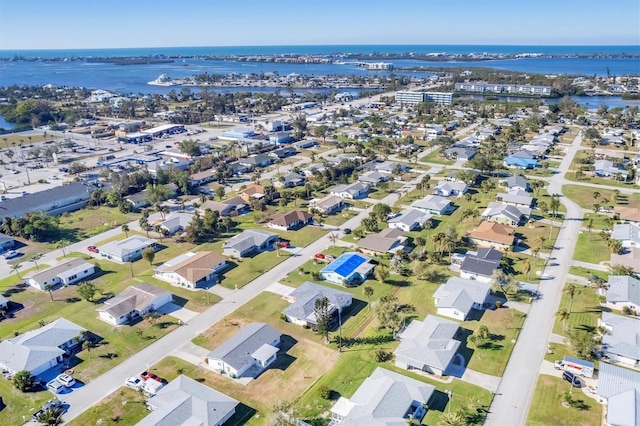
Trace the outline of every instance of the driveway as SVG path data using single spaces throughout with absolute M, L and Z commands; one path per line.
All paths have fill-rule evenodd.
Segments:
M 174 303 L 168 303 L 158 309 L 158 312 L 169 315 L 180 320 L 184 323 L 186 323 L 198 315 L 198 313 L 182 307 Z
M 283 296 L 287 296 L 296 289 L 293 287 L 288 286 L 278 283 L 280 282 L 275 282 L 266 288 L 265 291 L 266 291 L 277 294 Z

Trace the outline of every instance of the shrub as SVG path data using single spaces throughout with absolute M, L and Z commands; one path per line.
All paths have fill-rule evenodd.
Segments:
M 284 313 L 280 313 L 280 319 L 284 321 L 287 321 L 287 318 L 285 314 Z
M 331 397 L 331 390 L 325 385 L 324 385 L 319 388 L 319 394 L 321 398 L 325 400 L 329 400 Z
M 391 353 L 380 348 L 376 350 L 375 354 L 375 358 L 377 362 L 384 362 L 390 360 L 392 355 Z
M 500 301 L 496 301 L 495 304 L 496 308 L 499 309 L 502 307 L 503 303 Z

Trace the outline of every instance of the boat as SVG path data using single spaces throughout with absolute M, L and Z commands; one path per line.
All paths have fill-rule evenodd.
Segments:
M 148 82 L 149 85 L 162 86 L 172 86 L 179 85 L 180 83 L 176 81 L 172 80 L 172 78 L 167 76 L 167 74 L 161 74 L 158 78 L 152 81 Z

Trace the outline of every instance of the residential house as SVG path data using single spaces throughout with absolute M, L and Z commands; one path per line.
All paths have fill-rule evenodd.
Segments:
M 398 216 L 392 218 L 387 221 L 389 228 L 397 229 L 406 232 L 422 229 L 427 222 L 431 220 L 431 215 L 424 211 L 412 208 L 403 210 Z
M 44 212 L 48 215 L 52 216 L 81 209 L 88 204 L 91 193 L 98 188 L 83 181 L 80 181 L 49 188 L 45 190 L 27 194 L 16 198 L 7 199 L 0 202 L 0 217 L 10 217 L 15 219 L 24 215 L 29 212 Z
M 493 248 L 480 248 L 475 252 L 467 252 L 462 261 L 459 269 L 461 277 L 466 279 L 475 280 L 488 284 L 492 282 L 493 278 L 493 274 L 497 269 L 501 268 L 501 262 L 503 255 L 503 253 Z
M 238 176 L 252 171 L 252 167 L 240 162 L 232 162 L 234 163 L 229 163 L 229 166 L 232 171 L 234 176 Z
M 309 149 L 319 144 L 314 140 L 312 140 L 306 139 L 308 140 L 303 140 L 295 142 L 292 143 L 291 146 L 297 149 Z
M 608 279 L 608 286 L 606 290 L 606 307 L 612 309 L 621 310 L 626 307 L 630 308 L 633 311 L 640 314 L 640 280 L 631 276 L 618 276 L 610 275 Z
M 142 251 L 147 248 L 151 248 L 156 249 L 156 240 L 136 235 L 134 235 L 123 240 L 110 242 L 100 247 L 100 255 L 110 260 L 114 260 L 120 262 L 132 262 L 142 258 Z
M 465 194 L 468 190 L 467 185 L 462 182 L 452 182 L 444 180 L 440 180 L 434 190 L 434 194 L 438 196 L 445 197 L 460 197 Z
M 389 181 L 389 174 L 382 172 L 374 170 L 369 172 L 364 173 L 358 177 L 358 182 L 366 185 L 370 187 L 376 186 L 381 183 Z
M 618 163 L 614 163 L 608 160 L 596 160 L 594 164 L 594 170 L 593 175 L 599 177 L 606 177 L 627 180 L 628 176 L 628 172 L 622 164 Z
M 279 188 L 293 188 L 293 187 L 305 185 L 306 181 L 306 178 L 298 173 L 293 172 L 285 175 L 278 179 L 273 181 L 274 187 Z
M 7 338 L 0 342 L 0 367 L 13 375 L 22 370 L 29 371 L 33 376 L 37 376 L 63 362 L 64 358 L 68 354 L 82 342 L 82 336 L 87 330 L 65 319 L 61 318 L 34 330 L 24 333 L 12 338 Z
M 301 211 L 291 211 L 293 212 L 275 214 L 271 216 L 267 226 L 271 228 L 287 231 L 288 230 L 298 229 L 312 222 L 313 218 L 313 215 L 309 213 Z
M 609 364 L 601 361 L 599 365 L 598 378 L 596 392 L 599 398 L 599 402 L 606 404 L 606 419 L 603 423 L 607 425 L 616 426 L 631 426 L 640 424 L 640 372 L 634 371 Z
M 129 195 L 124 198 L 131 206 L 132 209 L 137 210 L 146 207 L 150 205 L 150 203 L 147 198 L 147 194 L 145 190 Z
M 79 258 L 74 258 L 49 268 L 30 272 L 24 276 L 25 283 L 42 291 L 46 291 L 49 286 L 54 287 L 58 285 L 70 285 L 86 279 L 96 273 L 96 266 Z
M 497 194 L 497 200 L 504 203 L 513 205 L 519 207 L 532 208 L 534 203 L 534 198 L 531 197 L 528 192 L 520 190 L 513 190 L 506 193 L 501 193 Z
M 205 361 L 208 366 L 222 374 L 226 374 L 231 378 L 241 378 L 252 369 L 254 378 L 276 360 L 282 335 L 278 330 L 264 323 L 249 323 L 220 345 L 206 355 Z
M 611 255 L 609 265 L 614 266 L 618 265 L 631 268 L 636 274 L 640 274 L 640 247 L 629 247 L 624 249 L 623 253 L 618 254 L 612 253 Z
M 411 207 L 415 208 L 430 214 L 440 216 L 447 214 L 455 209 L 450 200 L 444 197 L 436 195 L 429 195 L 421 199 L 416 201 L 411 204 Z
M 508 168 L 523 169 L 523 170 L 528 169 L 534 169 L 537 165 L 537 159 L 522 157 L 523 156 L 517 157 L 510 156 L 504 158 L 503 165 Z
M 167 235 L 173 235 L 179 232 L 183 232 L 191 222 L 193 215 L 189 213 L 179 212 L 175 212 L 167 216 L 165 220 L 158 223 L 161 229 L 166 232 Z
M 217 178 L 217 171 L 214 169 L 207 170 L 195 173 L 189 176 L 189 182 L 192 187 L 198 187 L 214 182 Z
M 250 204 L 251 200 L 256 199 L 260 199 L 264 198 L 267 194 L 265 189 L 262 185 L 251 183 L 244 188 L 238 192 L 238 196 L 246 203 Z
M 1 293 L 0 296 L 0 311 L 5 311 L 5 313 L 8 309 L 9 303 L 9 299 L 4 296 Z
M 273 164 L 274 160 L 273 158 L 267 155 L 263 154 L 255 154 L 238 160 L 238 163 L 244 165 L 253 169 L 259 168 L 263 168 Z
M 343 198 L 336 196 L 330 195 L 320 199 L 314 199 L 309 202 L 309 207 L 318 212 L 322 214 L 331 215 L 337 213 L 345 208 L 345 204 Z
M 235 205 L 223 202 L 215 201 L 211 200 L 207 200 L 198 208 L 198 212 L 203 215 L 207 209 L 218 212 L 219 216 L 224 217 L 228 217 L 235 213 L 239 213 L 238 212 Z M 246 206 L 246 204 L 242 204 L 242 206 Z
M 255 229 L 249 229 L 227 240 L 223 246 L 223 254 L 226 256 L 230 256 L 238 258 L 246 257 L 256 252 L 261 252 L 270 249 L 277 240 L 278 238 L 278 234 L 266 231 Z
M 226 268 L 227 264 L 227 259 L 217 253 L 210 251 L 204 251 L 200 252 L 188 252 L 171 259 L 155 269 L 155 277 L 176 286 L 180 286 L 190 289 L 197 289 L 215 281 L 220 272 Z
M 617 214 L 622 221 L 626 221 L 635 223 L 640 225 L 640 207 L 614 206 L 614 214 Z
M 443 154 L 445 158 L 455 160 L 462 160 L 467 161 L 471 160 L 475 156 L 477 152 L 475 148 L 461 147 L 457 147 L 455 146 L 445 150 Z
M 531 213 L 531 209 L 524 207 L 518 207 L 514 205 L 498 202 L 490 202 L 487 207 L 483 212 L 481 216 L 483 221 L 493 222 L 515 227 L 522 225 L 527 221 Z
M 318 173 L 322 173 L 327 168 L 321 163 L 314 163 L 300 170 L 303 175 L 309 178 L 314 176 L 314 174 Z
M 507 190 L 510 191 L 517 190 L 526 192 L 530 192 L 531 190 L 530 184 L 529 184 L 524 176 L 520 174 L 510 174 L 506 179 L 499 182 L 501 186 L 506 186 Z
M 455 339 L 459 329 L 459 325 L 452 321 L 428 314 L 424 321 L 413 320 L 399 335 L 401 342 L 395 351 L 395 366 L 409 370 L 416 370 L 432 374 L 438 377 L 442 376 L 447 368 L 451 363 L 461 343 Z
M 409 171 L 411 169 L 402 163 L 390 161 L 385 161 L 383 162 L 378 162 L 373 164 L 373 168 L 378 171 L 384 173 L 391 174 L 400 172 L 400 173 Z
M 289 294 L 282 297 L 292 304 L 282 311 L 283 314 L 289 322 L 299 325 L 307 326 L 313 329 L 317 328 L 317 319 L 315 313 L 315 305 L 316 301 L 323 298 L 327 298 L 329 305 L 329 313 L 332 322 L 338 319 L 339 314 L 343 313 L 345 309 L 352 305 L 352 294 L 343 291 L 309 282 L 306 282 Z
M 357 246 L 360 252 L 370 256 L 393 254 L 399 250 L 406 251 L 406 245 L 407 237 L 405 236 L 403 231 L 392 228 L 387 228 L 377 233 L 369 235 L 357 241 Z
M 614 224 L 613 230 L 611 238 L 621 241 L 623 247 L 627 248 L 634 247 L 640 247 L 640 225 L 631 223 L 627 223 L 625 224 Z
M 466 174 L 471 177 L 467 181 L 463 181 L 468 185 L 473 185 L 477 184 L 479 179 L 481 175 L 479 171 L 473 170 L 466 170 Z M 458 178 L 459 171 L 451 171 L 445 176 L 444 180 L 451 182 L 464 182 Z
M 467 233 L 466 237 L 469 242 L 479 247 L 490 247 L 504 251 L 508 250 L 513 245 L 515 240 L 514 233 L 515 229 L 498 223 L 488 222 L 481 222 L 480 225 L 473 230 Z
M 598 328 L 602 327 L 606 330 L 606 334 L 602 338 L 602 351 L 610 360 L 634 367 L 638 367 L 640 363 L 640 341 L 638 338 L 640 331 L 640 319 L 610 313 L 606 312 L 602 312 L 602 316 L 598 321 Z
M 466 320 L 472 309 L 480 310 L 484 310 L 486 301 L 490 293 L 491 285 L 480 281 L 455 277 L 451 277 L 445 284 L 440 285 L 434 294 L 435 304 L 438 314 L 444 316 L 453 318 L 462 321 Z
M 338 196 L 344 199 L 358 199 L 367 198 L 369 190 L 368 186 L 360 182 L 356 182 L 351 184 L 339 185 L 331 189 L 330 192 L 331 195 Z
M 266 154 L 276 159 L 281 159 L 296 155 L 297 154 L 297 150 L 295 148 L 291 147 L 281 147 L 283 148 L 278 148 Z
M 152 412 L 140 421 L 136 426 L 193 425 L 222 426 L 234 415 L 238 401 L 188 377 L 181 375 L 160 390 L 146 402 L 148 410 Z
M 142 317 L 150 312 L 156 311 L 163 306 L 173 301 L 173 296 L 170 292 L 155 286 L 145 283 L 141 283 L 127 287 L 117 296 L 107 300 L 102 306 L 97 309 L 98 314 L 98 318 L 112 325 L 117 326 L 130 322 Z
M 374 265 L 370 262 L 370 258 L 360 253 L 349 252 L 343 254 L 321 270 L 320 273 L 323 279 L 337 284 L 356 285 L 364 282 L 374 269 Z
M 374 371 L 360 386 L 350 399 L 341 396 L 331 410 L 331 424 L 343 426 L 398 426 L 407 424 L 409 420 L 421 422 L 425 415 L 436 387 L 423 382 L 388 370 L 378 366 Z
M 7 234 L 0 233 L 0 251 L 2 251 L 10 249 L 15 247 L 15 241 L 12 237 L 5 235 Z

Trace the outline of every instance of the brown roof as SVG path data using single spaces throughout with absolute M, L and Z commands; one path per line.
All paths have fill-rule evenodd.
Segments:
M 239 194 L 244 194 L 248 196 L 251 196 L 256 194 L 260 194 L 264 195 L 266 192 L 263 186 L 258 184 L 251 184 L 246 187 L 246 188 L 239 192 Z
M 488 222 L 483 221 L 476 229 L 467 233 L 469 237 L 476 239 L 511 245 L 514 240 L 513 233 L 515 229 L 498 223 Z
M 192 174 L 189 179 L 195 180 L 199 180 L 215 176 L 216 172 L 214 169 L 209 169 L 211 170 L 207 170 Z
M 294 211 L 286 213 L 275 214 L 270 218 L 270 222 L 277 225 L 284 226 L 288 226 L 293 223 L 297 221 L 301 221 L 306 222 L 310 220 L 313 216 L 312 214 L 306 212 L 300 211 Z
M 614 212 L 618 214 L 621 220 L 625 220 L 637 222 L 640 222 L 640 208 L 636 207 L 616 206 L 614 208 Z
M 640 248 L 636 247 L 629 247 L 625 253 L 621 255 L 617 254 L 611 254 L 610 265 L 619 265 L 633 268 L 633 271 L 640 272 Z
M 185 260 L 167 269 L 167 271 L 173 271 L 187 280 L 192 283 L 196 282 L 200 279 L 205 277 L 211 273 L 213 267 L 226 260 L 226 258 L 217 253 L 209 251 L 205 251 L 203 252 L 199 252 Z

